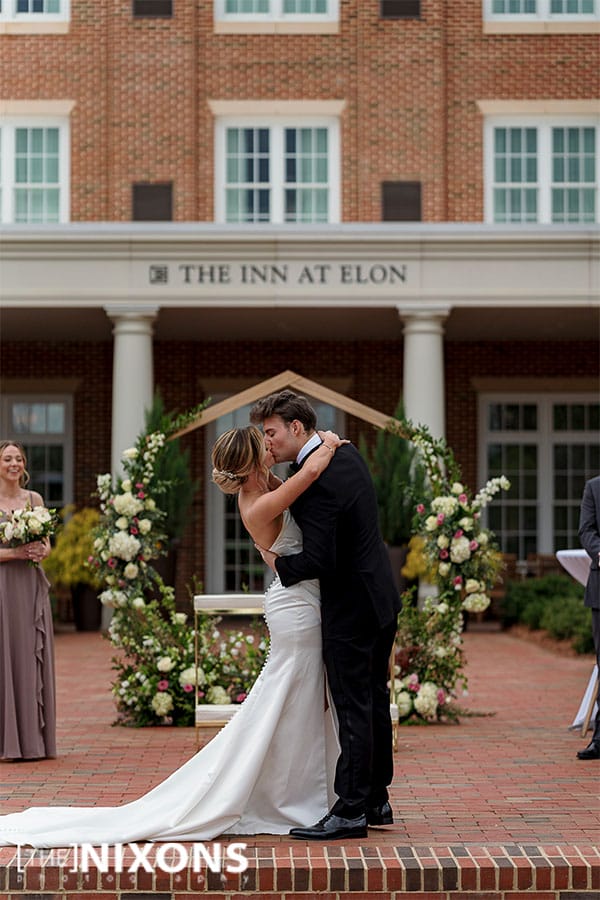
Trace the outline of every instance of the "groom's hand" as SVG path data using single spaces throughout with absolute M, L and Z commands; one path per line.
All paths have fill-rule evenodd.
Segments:
M 278 557 L 278 554 L 274 553 L 270 550 L 264 549 L 255 544 L 255 545 L 261 556 L 266 565 L 277 575 L 277 571 L 275 565 L 275 561 Z

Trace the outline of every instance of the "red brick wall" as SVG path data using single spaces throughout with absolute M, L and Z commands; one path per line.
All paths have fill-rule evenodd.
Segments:
M 342 0 L 339 35 L 226 35 L 213 33 L 212 3 L 175 2 L 173 19 L 132 19 L 130 0 L 97 3 L 93 0 L 72 0 L 72 22 L 68 35 L 1 36 L 0 97 L 10 99 L 71 99 L 77 101 L 72 117 L 72 220 L 129 220 L 132 182 L 174 180 L 174 219 L 181 221 L 213 219 L 213 123 L 207 99 L 344 99 L 347 103 L 342 122 L 342 193 L 344 221 L 379 221 L 382 180 L 421 180 L 423 184 L 423 217 L 425 221 L 481 221 L 483 213 L 482 168 L 482 119 L 475 106 L 478 99 L 582 99 L 600 96 L 600 43 L 595 35 L 484 35 L 482 25 L 482 4 L 473 0 L 423 0 L 421 20 L 380 21 L 378 0 Z

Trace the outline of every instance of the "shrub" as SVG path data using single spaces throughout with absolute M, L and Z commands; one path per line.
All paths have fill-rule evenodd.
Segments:
M 542 629 L 558 640 L 570 640 L 574 649 L 579 653 L 593 652 L 593 643 L 590 610 L 583 605 L 583 586 L 568 577 L 560 575 L 549 575 L 542 578 L 532 578 L 521 582 L 515 581 L 509 582 L 506 595 L 501 608 L 501 620 L 504 627 L 519 623 L 525 624 L 532 630 Z

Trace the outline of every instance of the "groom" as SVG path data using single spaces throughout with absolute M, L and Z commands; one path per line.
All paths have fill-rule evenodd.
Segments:
M 341 752 L 337 763 L 334 788 L 339 799 L 328 814 L 313 826 L 293 828 L 289 833 L 296 838 L 322 840 L 367 836 L 367 825 L 386 825 L 394 822 L 387 789 L 393 777 L 392 731 L 387 684 L 389 660 L 401 603 L 393 581 L 389 558 L 379 530 L 377 504 L 368 468 L 355 447 L 348 443 L 338 448 L 328 469 L 292 504 L 292 513 L 303 534 L 303 551 L 296 555 L 278 557 L 265 550 L 262 557 L 277 572 L 284 587 L 306 579 L 319 578 L 321 592 L 323 651 L 327 677 L 339 722 Z M 298 466 L 322 443 L 316 431 L 316 413 L 305 398 L 286 390 L 257 402 L 250 411 L 250 421 L 263 427 L 266 445 L 277 462 L 293 461 Z

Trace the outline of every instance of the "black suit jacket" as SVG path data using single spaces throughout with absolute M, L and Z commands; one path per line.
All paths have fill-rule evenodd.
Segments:
M 296 555 L 279 557 L 276 562 L 277 571 L 284 586 L 292 585 L 302 580 L 316 578 L 320 579 L 323 629 L 325 636 L 345 636 L 371 624 L 381 627 L 391 624 L 401 607 L 400 597 L 394 583 L 388 554 L 379 529 L 377 502 L 368 467 L 354 446 L 350 444 L 340 446 L 328 467 L 316 482 L 307 489 L 290 508 L 303 534 L 303 551 Z
M 584 601 L 586 606 L 600 610 L 600 568 L 598 555 L 600 551 L 600 475 L 588 481 L 585 486 L 580 512 L 579 535 L 582 546 L 587 552 L 591 559 L 589 575 L 585 590 Z

